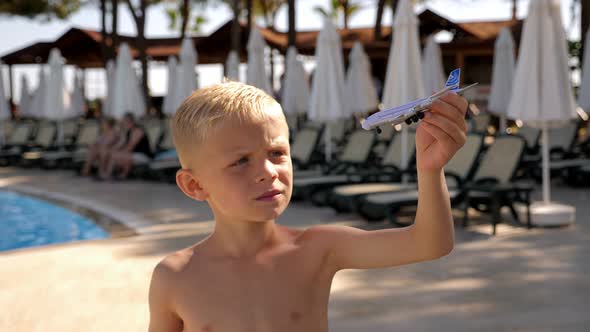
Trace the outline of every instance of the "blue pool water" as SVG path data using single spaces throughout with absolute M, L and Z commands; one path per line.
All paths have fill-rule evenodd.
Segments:
M 109 234 L 86 217 L 61 207 L 45 201 L 12 192 L 0 190 L 0 251 L 80 240 L 108 238 Z

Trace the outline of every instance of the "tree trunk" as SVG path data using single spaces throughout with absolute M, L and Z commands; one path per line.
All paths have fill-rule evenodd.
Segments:
M 107 12 L 106 4 L 106 0 L 100 0 L 100 4 L 99 2 L 101 17 L 100 16 L 101 30 L 101 41 L 100 45 L 103 59 L 103 62 L 106 63 L 107 57 L 107 41 L 106 20 L 106 10 Z
M 590 28 L 590 3 L 587 2 L 589 1 L 582 0 L 580 1 L 579 1 L 581 8 L 581 44 L 580 57 L 580 61 L 583 61 L 584 57 L 585 43 L 585 38 L 589 28 Z
M 142 87 L 146 108 L 148 111 L 151 107 L 151 99 L 149 94 L 148 81 L 149 77 L 148 72 L 146 48 L 147 47 L 145 37 L 145 18 L 147 11 L 147 0 L 141 0 L 140 5 L 139 12 L 137 12 L 131 3 L 131 0 L 126 0 L 127 6 L 128 6 L 136 25 L 137 35 L 137 42 L 136 44 L 139 51 L 141 65 L 142 71 Z
M 381 40 L 382 36 L 382 18 L 384 10 L 385 4 L 385 0 L 379 0 L 377 4 L 377 10 L 375 23 L 374 32 L 374 41 L 378 41 Z
M 111 4 L 111 29 L 109 33 L 110 44 L 108 45 L 109 59 L 113 59 L 116 57 L 118 44 L 118 0 L 110 0 Z
M 148 87 L 149 76 L 147 60 L 146 48 L 147 48 L 145 36 L 145 17 L 147 13 L 147 8 L 146 0 L 141 0 L 140 4 L 141 8 L 141 14 L 140 19 L 138 23 L 138 46 L 140 53 L 140 59 L 142 70 L 142 85 L 143 89 L 144 97 L 146 101 L 146 108 L 148 111 L 151 107 L 151 100 L 149 92 L 149 85 Z
M 190 0 L 182 0 L 182 3 L 180 9 L 182 21 L 181 24 L 181 30 L 180 39 L 183 40 L 186 35 L 186 29 L 188 24 L 190 9 Z
M 295 20 L 296 16 L 295 11 L 296 13 L 295 4 L 295 0 L 288 0 L 288 26 L 289 24 L 288 31 L 288 46 L 295 46 L 296 42 L 296 35 Z
M 107 45 L 106 19 L 106 0 L 100 0 L 101 25 L 101 40 L 100 44 L 101 52 L 103 63 L 106 67 L 107 62 L 110 57 L 109 51 Z
M 348 0 L 340 0 L 340 4 L 343 14 L 343 25 L 344 29 L 348 29 Z
M 246 0 L 247 18 L 247 30 L 248 36 L 250 32 L 252 27 L 253 13 L 253 0 Z M 265 0 L 262 0 L 263 7 L 265 4 L 266 6 Z
M 233 0 L 232 7 L 233 12 L 234 16 L 231 29 L 231 50 L 236 51 L 239 58 L 240 56 L 240 26 L 239 22 L 240 4 L 240 0 Z
M 512 14 L 511 19 L 514 21 L 518 20 L 517 19 L 517 0 L 512 0 Z
M 392 18 L 396 16 L 395 15 L 399 1 L 400 0 L 391 0 L 391 4 L 390 2 L 392 14 Z

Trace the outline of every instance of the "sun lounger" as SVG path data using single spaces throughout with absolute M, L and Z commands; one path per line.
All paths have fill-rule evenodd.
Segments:
M 522 156 L 525 144 L 522 138 L 514 136 L 498 136 L 476 165 L 476 170 L 472 180 L 465 182 L 459 181 L 457 187 L 448 189 L 452 205 L 464 202 L 465 218 L 462 223 L 465 228 L 468 224 L 468 218 L 467 209 L 471 206 L 478 208 L 483 212 L 491 212 L 495 215 L 492 221 L 494 235 L 496 231 L 496 224 L 500 222 L 499 211 L 502 206 L 509 206 L 515 214 L 513 203 L 522 202 L 526 204 L 528 210 L 530 203 L 530 193 L 533 189 L 532 185 L 524 183 L 511 183 Z M 366 218 L 386 217 L 393 223 L 397 223 L 395 214 L 402 206 L 418 206 L 418 190 L 413 190 L 391 193 L 383 193 L 364 196 L 359 203 L 359 212 Z M 526 223 L 530 225 L 530 219 Z
M 0 163 L 3 165 L 7 165 L 14 162 L 21 154 L 26 148 L 33 133 L 34 133 L 35 125 L 32 121 L 19 121 L 16 125 L 8 139 L 5 144 L 0 151 Z
M 55 148 L 55 143 L 57 136 L 57 128 L 55 124 L 51 123 L 46 123 L 41 125 L 40 125 L 38 130 L 32 143 L 29 144 L 25 150 L 20 156 L 20 161 L 22 166 L 28 166 L 40 160 L 44 152 L 49 151 Z
M 162 138 L 156 148 L 156 152 L 153 160 L 148 163 L 145 176 L 150 179 L 160 180 L 170 182 L 175 182 L 175 175 L 177 170 L 181 168 L 181 166 L 173 141 L 172 135 L 170 130 L 167 125 L 167 130 L 164 131 Z
M 322 132 L 321 128 L 307 127 L 309 128 L 304 128 L 297 133 L 291 146 L 291 157 L 293 164 L 293 168 L 296 170 L 300 170 L 309 169 L 314 163 L 314 153 L 316 152 Z
M 331 162 L 328 166 L 324 168 L 321 175 L 314 175 L 307 177 L 295 177 L 293 183 L 293 192 L 292 199 L 296 200 L 308 197 L 315 192 L 330 185 L 336 185 L 349 182 L 354 177 L 358 177 L 355 173 L 362 166 L 366 166 L 373 146 L 375 141 L 375 133 L 363 130 L 357 130 L 351 134 L 340 157 L 336 160 Z
M 61 150 L 45 152 L 42 156 L 42 165 L 45 167 L 54 167 L 61 163 L 66 166 L 75 167 L 85 161 L 89 146 L 96 142 L 99 136 L 99 130 L 100 130 L 98 122 L 93 120 L 90 120 L 80 125 L 77 134 L 74 138 L 74 143 L 69 145 L 65 145 Z
M 474 116 L 469 119 L 470 131 L 471 132 L 479 134 L 487 135 L 489 134 L 488 129 L 489 126 L 491 122 L 491 114 L 487 112 L 483 112 Z
M 415 182 L 409 183 L 403 183 L 399 182 L 387 182 L 367 183 L 339 186 L 335 187 L 328 196 L 328 202 L 337 212 L 343 212 L 358 211 L 358 202 L 361 197 L 373 194 L 384 193 L 391 193 L 409 190 L 414 190 L 418 187 Z M 449 162 L 445 168 L 445 174 L 447 177 L 447 184 L 449 188 L 456 188 L 461 185 L 459 184 L 468 180 L 473 170 L 483 146 L 483 136 L 479 134 L 469 134 L 465 144 Z M 388 150 L 388 155 L 392 154 L 394 157 L 399 157 L 401 147 L 401 143 Z M 370 220 L 374 219 L 370 213 L 367 217 Z M 400 161 L 392 161 L 395 163 Z M 381 220 L 384 215 L 382 213 Z

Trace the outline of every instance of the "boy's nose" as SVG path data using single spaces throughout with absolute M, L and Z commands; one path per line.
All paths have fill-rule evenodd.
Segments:
M 267 180 L 273 180 L 277 178 L 278 177 L 278 173 L 276 169 L 276 167 L 271 161 L 267 160 L 266 160 L 260 173 L 256 178 L 256 182 L 258 183 L 263 182 Z

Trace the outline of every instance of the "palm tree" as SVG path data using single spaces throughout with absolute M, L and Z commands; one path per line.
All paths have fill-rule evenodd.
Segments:
M 328 11 L 322 7 L 318 6 L 314 7 L 314 10 L 323 16 L 328 18 L 335 19 L 342 15 L 343 19 L 343 23 L 344 29 L 348 29 L 348 25 L 350 17 L 359 12 L 361 8 L 360 4 L 355 3 L 351 0 L 331 0 L 331 7 Z
M 100 44 L 103 61 L 105 65 L 109 59 L 113 59 L 115 56 L 115 51 L 118 39 L 117 27 L 118 25 L 118 0 L 100 0 L 99 4 L 101 16 L 101 40 Z M 111 23 L 110 32 L 107 32 L 107 16 L 110 11 Z
M 397 0 L 378 0 L 377 6 L 377 10 L 374 29 L 374 40 L 377 41 L 381 39 L 382 37 L 382 17 L 386 6 L 390 6 L 393 11 L 397 6 Z
M 174 29 L 179 28 L 181 41 L 185 37 L 187 32 L 190 31 L 197 32 L 201 26 L 207 21 L 204 15 L 191 16 L 192 11 L 195 6 L 199 6 L 203 7 L 211 2 L 211 0 L 170 0 L 167 2 L 176 3 L 175 7 L 166 8 L 166 13 L 169 20 L 169 28 Z M 194 18 L 193 24 L 188 23 Z M 180 26 L 176 25 L 180 20 Z

